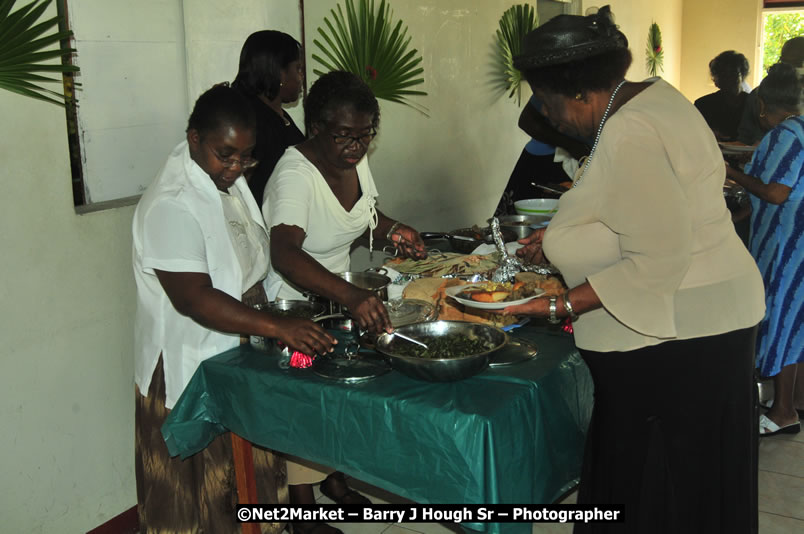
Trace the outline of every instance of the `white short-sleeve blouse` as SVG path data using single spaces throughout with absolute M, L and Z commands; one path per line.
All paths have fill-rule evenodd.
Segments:
M 276 165 L 266 187 L 262 211 L 268 229 L 281 224 L 300 227 L 306 233 L 302 249 L 328 270 L 335 273 L 348 271 L 350 263 L 349 253 L 352 243 L 376 223 L 376 203 L 377 191 L 366 156 L 359 162 L 356 168 L 362 195 L 350 211 L 344 209 L 319 171 L 302 153 L 292 147 L 287 149 Z M 281 274 L 271 267 L 265 282 L 266 293 L 269 299 L 304 299 L 302 293 L 283 278 Z

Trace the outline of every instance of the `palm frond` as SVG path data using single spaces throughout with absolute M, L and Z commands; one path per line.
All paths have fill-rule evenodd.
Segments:
M 658 71 L 663 70 L 663 53 L 661 32 L 657 23 L 653 22 L 649 28 L 646 51 L 646 68 L 651 76 L 656 76 Z
M 409 48 L 412 39 L 407 33 L 407 27 L 400 21 L 393 23 L 390 5 L 382 0 L 377 8 L 374 0 L 352 0 L 345 0 L 345 10 L 339 4 L 330 11 L 330 16 L 324 18 L 324 26 L 317 29 L 317 34 L 322 38 L 312 40 L 320 54 L 313 53 L 312 57 L 323 69 L 312 69 L 317 76 L 333 70 L 342 70 L 350 72 L 361 78 L 370 87 L 377 98 L 404 104 L 426 115 L 428 109 L 411 101 L 409 97 L 428 95 L 423 91 L 411 91 L 407 88 L 424 83 L 422 63 L 422 57 L 415 48 Z
M 496 32 L 496 37 L 499 66 L 498 79 L 502 89 L 508 94 L 509 98 L 516 96 L 517 105 L 521 104 L 521 87 L 524 79 L 522 73 L 513 66 L 513 58 L 520 54 L 523 40 L 525 35 L 537 27 L 539 23 L 535 9 L 527 3 L 513 6 L 504 12 L 499 22 L 499 28 Z
M 58 27 L 61 17 L 57 16 L 37 23 L 53 0 L 35 0 L 14 10 L 15 0 L 0 0 L 0 88 L 29 97 L 63 106 L 66 98 L 63 92 L 58 92 L 42 87 L 40 83 L 64 83 L 62 79 L 40 76 L 34 72 L 55 72 L 60 73 L 79 72 L 78 66 L 59 63 L 46 63 L 73 53 L 76 50 L 60 48 L 60 43 L 73 35 L 71 31 L 59 31 Z M 57 48 L 50 49 L 55 44 Z

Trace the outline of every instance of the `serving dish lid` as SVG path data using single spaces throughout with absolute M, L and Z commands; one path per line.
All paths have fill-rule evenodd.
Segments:
M 509 339 L 509 342 L 503 347 L 490 355 L 489 364 L 490 367 L 500 367 L 512 365 L 527 361 L 537 357 L 538 351 L 538 347 L 532 342 L 522 339 Z
M 316 358 L 313 363 L 312 368 L 313 372 L 320 376 L 332 380 L 348 383 L 362 382 L 382 375 L 390 371 L 390 366 L 383 360 L 358 355 L 349 358 L 345 357 L 336 357 L 322 356 Z

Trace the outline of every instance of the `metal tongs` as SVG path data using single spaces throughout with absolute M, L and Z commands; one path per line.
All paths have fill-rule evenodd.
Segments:
M 411 342 L 420 346 L 428 350 L 428 346 L 424 343 L 408 336 L 400 333 L 397 331 L 395 331 L 389 335 L 392 337 L 396 336 L 409 342 Z
M 387 245 L 382 248 L 382 252 L 387 256 L 394 258 L 399 257 L 400 247 L 402 245 L 412 246 L 414 244 L 400 233 L 396 231 L 391 234 L 399 237 L 399 241 L 394 242 L 390 245 Z M 427 255 L 439 256 L 443 256 L 442 252 L 436 248 L 424 248 Z

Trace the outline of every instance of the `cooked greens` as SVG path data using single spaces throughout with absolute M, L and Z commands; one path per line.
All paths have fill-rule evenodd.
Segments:
M 417 336 L 417 339 L 427 345 L 427 349 L 413 343 L 400 339 L 394 339 L 388 347 L 391 353 L 403 356 L 435 359 L 458 358 L 488 351 L 496 347 L 492 341 L 460 334 L 439 336 Z

